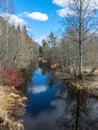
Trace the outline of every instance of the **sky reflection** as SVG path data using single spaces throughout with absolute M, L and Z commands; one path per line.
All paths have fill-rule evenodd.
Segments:
M 43 75 L 41 70 L 39 68 L 37 72 L 36 70 L 32 78 L 32 81 L 28 83 L 27 92 L 28 100 L 27 105 L 26 112 L 24 116 L 24 121 L 25 129 L 28 130 L 72 130 L 73 128 L 76 129 L 78 128 L 82 130 L 97 130 L 98 128 L 98 99 L 91 97 L 88 93 L 84 92 L 82 92 L 80 93 L 71 88 L 67 86 L 66 85 L 63 81 L 57 80 L 50 75 L 48 76 L 48 73 L 47 73 Z M 48 81 L 51 81 L 51 79 L 54 80 L 52 87 L 50 86 Z
M 46 92 L 47 91 L 47 87 L 43 85 L 39 85 L 41 86 L 33 86 L 32 91 L 33 94 L 39 94 L 43 92 Z
M 41 112 L 35 117 L 31 116 L 30 113 L 26 115 L 25 120 L 25 128 L 29 130 L 31 129 L 34 130 L 54 130 L 52 129 L 56 130 L 60 130 L 58 128 L 57 122 L 59 121 L 57 119 L 63 115 L 64 111 L 64 101 L 60 99 L 58 100 L 52 101 L 51 104 L 54 108 L 55 106 L 55 109 L 50 111 L 45 111 Z

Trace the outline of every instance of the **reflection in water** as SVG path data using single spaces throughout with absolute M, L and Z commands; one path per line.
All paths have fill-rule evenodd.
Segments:
M 67 88 L 67 95 L 65 99 L 65 104 L 64 108 L 65 110 L 63 116 L 60 116 L 58 120 L 59 126 L 61 129 L 68 130 L 97 130 L 98 128 L 98 100 L 94 98 L 91 98 L 90 95 L 89 95 L 85 92 L 81 92 L 79 91 L 77 92 L 74 90 Z M 62 97 L 63 99 L 65 98 L 63 97 Z
M 34 86 L 30 88 L 29 89 L 28 91 L 33 93 L 34 94 L 38 94 L 46 91 L 47 90 L 46 86 L 40 85 L 38 86 Z
M 27 92 L 28 100 L 27 105 L 26 112 L 24 116 L 24 120 L 25 128 L 27 130 L 61 130 L 97 130 L 98 128 L 98 100 L 92 97 L 85 92 L 75 91 L 74 89 L 67 87 L 66 83 L 64 83 L 64 81 L 57 80 L 49 71 L 44 71 L 44 74 L 42 70 L 43 69 L 39 69 L 33 74 L 32 81 L 28 83 Z

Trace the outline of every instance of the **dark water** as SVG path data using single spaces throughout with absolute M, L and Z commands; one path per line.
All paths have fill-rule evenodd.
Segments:
M 47 72 L 43 73 L 42 69 L 37 69 L 32 75 L 32 79 L 28 84 L 26 93 L 28 98 L 27 106 L 26 108 L 26 112 L 23 118 L 24 118 L 24 120 L 25 130 L 98 130 L 98 100 L 85 92 L 78 92 L 73 89 L 68 87 L 64 81 L 61 81 L 57 79 L 49 72 Z

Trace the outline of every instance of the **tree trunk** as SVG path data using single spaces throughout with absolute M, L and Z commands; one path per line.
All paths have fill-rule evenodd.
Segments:
M 80 5 L 79 18 L 79 77 L 82 78 L 82 1 L 80 1 Z
M 79 77 L 82 78 L 82 51 L 81 40 L 79 42 Z

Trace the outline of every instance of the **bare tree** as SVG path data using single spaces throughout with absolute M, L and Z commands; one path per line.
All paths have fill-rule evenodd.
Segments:
M 64 36 L 69 39 L 74 43 L 78 44 L 78 56 L 79 54 L 78 59 L 79 63 L 78 68 L 79 66 L 79 76 L 82 77 L 82 65 L 83 65 L 82 61 L 83 49 L 82 44 L 84 44 L 89 41 L 96 31 L 97 29 L 97 23 L 98 21 L 96 13 L 95 4 L 95 3 L 90 0 L 71 0 L 69 4 L 69 9 L 71 12 L 72 13 L 67 13 L 69 14 L 65 17 L 64 21 L 65 27 L 65 32 Z M 73 32 L 73 37 L 72 35 Z

